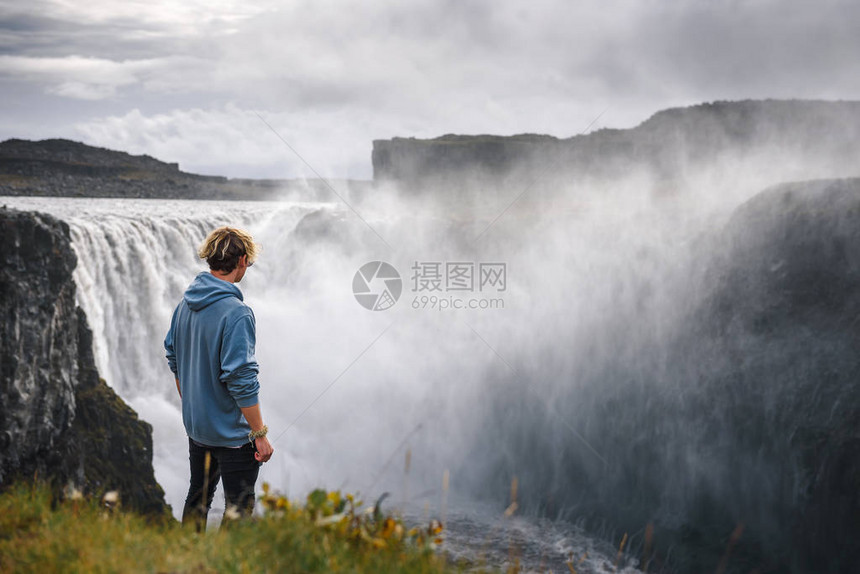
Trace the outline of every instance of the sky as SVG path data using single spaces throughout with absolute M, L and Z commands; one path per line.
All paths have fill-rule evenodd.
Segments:
M 564 138 L 606 127 L 631 128 L 661 109 L 712 101 L 757 98 L 860 99 L 860 3 L 827 1 L 557 0 L 366 1 L 298 0 L 287 2 L 227 0 L 128 1 L 108 0 L 0 0 L 0 140 L 62 137 L 178 163 L 183 171 L 253 178 L 313 177 L 311 169 L 329 178 L 371 179 L 372 140 L 396 137 L 434 137 L 448 133 L 481 134 L 545 133 Z

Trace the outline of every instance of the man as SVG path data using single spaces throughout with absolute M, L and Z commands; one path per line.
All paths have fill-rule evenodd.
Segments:
M 242 516 L 249 516 L 253 510 L 255 499 L 254 489 L 260 465 L 270 459 L 274 451 L 267 437 L 258 400 L 258 365 L 255 358 L 255 318 L 253 312 L 243 301 L 243 294 L 236 285 L 256 259 L 258 248 L 247 231 L 223 226 L 211 232 L 197 252 L 207 262 L 211 271 L 198 273 L 173 313 L 169 331 L 164 342 L 168 364 L 174 374 L 182 405 L 183 420 L 189 439 L 191 478 L 182 518 L 183 524 L 193 523 L 199 531 L 203 531 L 219 477 L 223 484 L 226 501 L 225 517 L 234 510 Z

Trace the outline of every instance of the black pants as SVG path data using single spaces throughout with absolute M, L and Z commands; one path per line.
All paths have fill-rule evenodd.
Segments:
M 250 442 L 240 448 L 202 446 L 189 439 L 189 455 L 191 475 L 190 486 L 183 511 L 182 524 L 193 523 L 199 532 L 205 530 L 207 518 L 219 479 L 223 482 L 226 504 L 225 515 L 232 508 L 243 517 L 250 516 L 253 511 L 255 500 L 254 490 L 261 463 L 254 458 L 256 448 Z M 207 473 L 207 452 L 209 456 Z

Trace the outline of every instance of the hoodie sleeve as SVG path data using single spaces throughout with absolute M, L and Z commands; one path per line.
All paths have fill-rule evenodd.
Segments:
M 176 354 L 174 344 L 175 336 L 174 332 L 178 307 L 173 314 L 169 330 L 164 341 L 164 347 L 166 352 L 166 356 L 170 370 L 178 377 L 178 374 L 176 362 Z
M 220 379 L 226 386 L 229 393 L 240 407 L 249 407 L 258 403 L 259 384 L 257 377 L 259 369 L 255 356 L 255 319 L 249 308 L 245 307 L 246 312 L 232 322 L 224 331 L 221 349 L 221 372 Z

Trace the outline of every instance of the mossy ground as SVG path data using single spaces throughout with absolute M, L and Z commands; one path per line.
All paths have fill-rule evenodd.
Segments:
M 397 519 L 377 512 L 362 510 L 360 502 L 336 492 L 315 491 L 304 505 L 296 505 L 279 496 L 266 493 L 262 501 L 266 511 L 264 517 L 230 523 L 228 527 L 200 534 L 171 520 L 155 523 L 135 513 L 108 507 L 103 500 L 81 499 L 56 502 L 46 487 L 18 484 L 0 495 L 0 572 L 94 572 L 219 572 L 402 572 L 437 573 L 462 570 L 448 562 L 436 548 L 440 525 L 408 529 Z

